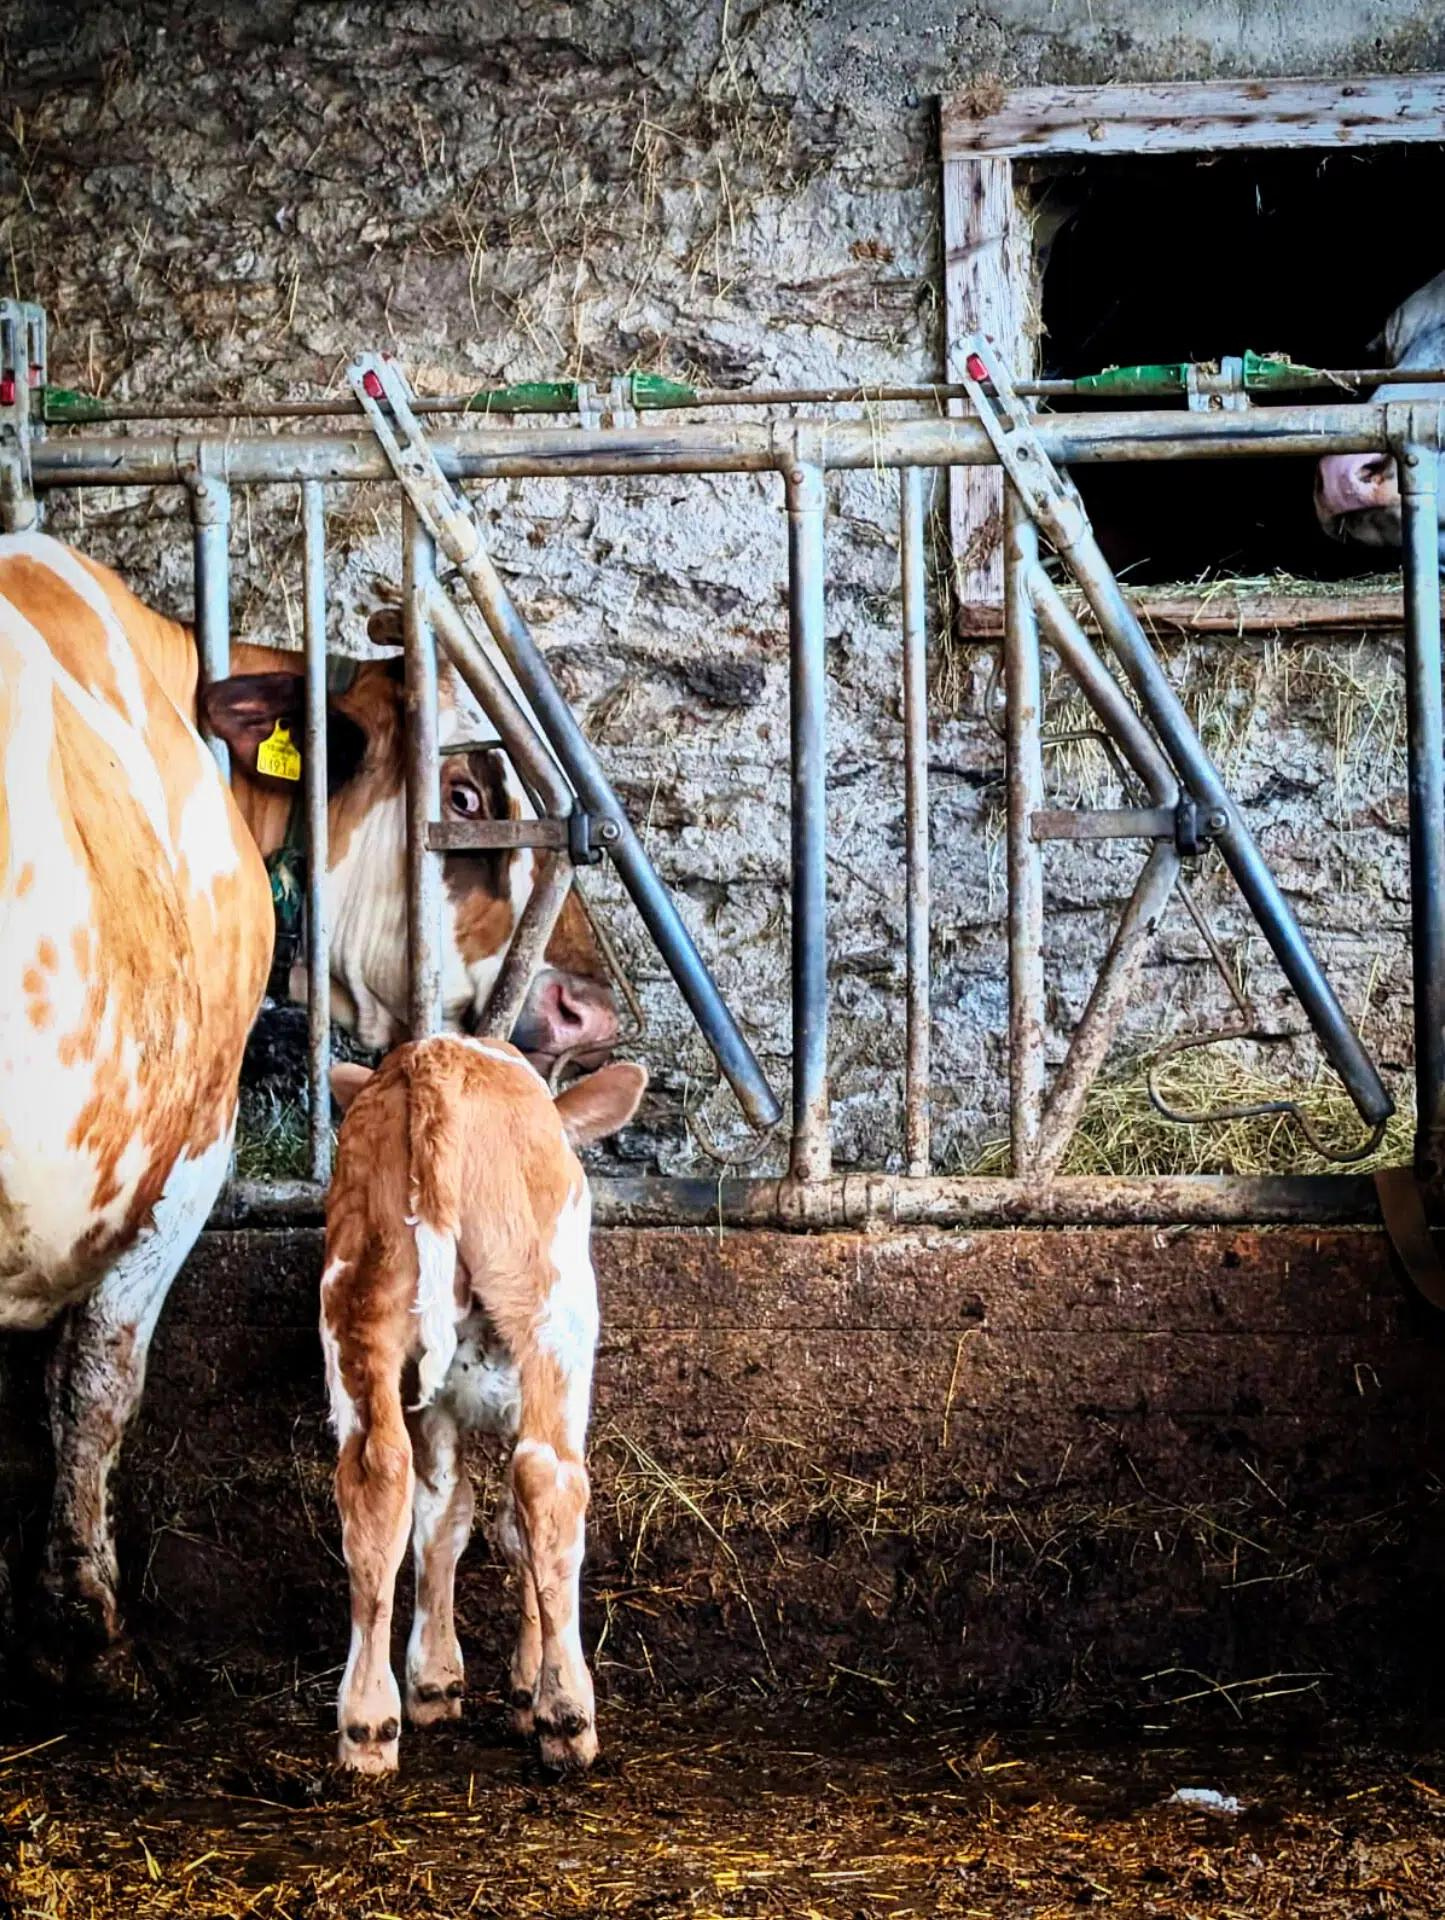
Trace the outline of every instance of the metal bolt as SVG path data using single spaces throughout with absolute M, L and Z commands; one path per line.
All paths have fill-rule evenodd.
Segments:
M 605 819 L 597 823 L 595 830 L 595 838 L 604 845 L 610 845 L 615 843 L 619 840 L 621 831 L 619 823 L 611 819 Z
M 1205 824 L 1210 832 L 1221 832 L 1228 826 L 1228 814 L 1222 809 L 1214 809 L 1205 816 Z

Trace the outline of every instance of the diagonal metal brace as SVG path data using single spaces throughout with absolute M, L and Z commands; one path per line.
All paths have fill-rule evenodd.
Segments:
M 1324 974 L 1293 913 L 1153 651 L 1133 609 L 1100 550 L 1076 487 L 1053 466 L 1035 430 L 1032 417 L 986 342 L 974 335 L 965 340 L 963 384 L 1018 499 L 1072 572 L 1187 793 L 1206 814 L 1221 821 L 1212 830 L 1228 867 L 1305 1011 L 1325 1053 L 1366 1122 L 1376 1127 L 1394 1111 L 1394 1104 Z
M 468 502 L 444 472 L 412 409 L 410 389 L 401 371 L 389 357 L 371 353 L 360 355 L 348 370 L 348 381 L 418 518 L 465 583 L 577 797 L 579 807 L 617 831 L 606 847 L 621 878 L 751 1124 L 770 1128 L 780 1116 L 781 1108 L 752 1050 L 722 998 L 668 892 L 653 867 L 606 776 L 491 560 Z M 451 647 L 446 623 L 439 623 L 444 646 Z

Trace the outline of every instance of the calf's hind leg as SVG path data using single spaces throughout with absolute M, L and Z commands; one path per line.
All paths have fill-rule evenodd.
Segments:
M 401 1699 L 389 1658 L 395 1581 L 406 1546 L 414 1491 L 412 1450 L 398 1400 L 376 1424 L 350 1435 L 343 1446 L 337 1468 L 335 1486 L 351 1592 L 351 1646 L 338 1700 L 338 1759 L 342 1766 L 364 1773 L 386 1773 L 397 1768 Z
M 454 1590 L 457 1565 L 472 1531 L 474 1496 L 458 1422 L 437 1407 L 431 1407 L 410 1419 L 416 1466 L 412 1537 L 415 1568 L 415 1609 L 406 1662 L 406 1715 L 411 1724 L 422 1727 L 461 1715 L 464 1690 L 464 1662 L 454 1623 Z
M 512 1656 L 509 1677 L 510 1718 L 513 1731 L 524 1738 L 534 1733 L 534 1704 L 540 1678 L 542 1658 L 542 1627 L 536 1588 L 527 1547 L 519 1523 L 510 1474 L 496 1525 L 496 1539 L 514 1574 L 520 1617 L 518 1635 Z
M 588 1476 L 580 1456 L 564 1441 L 561 1449 L 529 1434 L 524 1373 L 523 1434 L 512 1457 L 510 1476 L 517 1520 L 536 1602 L 540 1635 L 540 1664 L 533 1702 L 533 1717 L 543 1763 L 563 1773 L 589 1767 L 597 1752 L 593 1683 L 583 1653 L 580 1630 L 580 1571 L 584 1553 L 584 1523 L 589 1494 Z M 526 1582 L 524 1576 L 524 1641 L 526 1636 Z

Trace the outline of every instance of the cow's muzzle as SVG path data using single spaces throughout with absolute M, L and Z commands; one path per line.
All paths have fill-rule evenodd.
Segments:
M 509 1039 L 545 1074 L 565 1059 L 584 1072 L 603 1064 L 617 1041 L 620 1023 L 611 989 L 602 982 L 550 968 L 537 973 Z

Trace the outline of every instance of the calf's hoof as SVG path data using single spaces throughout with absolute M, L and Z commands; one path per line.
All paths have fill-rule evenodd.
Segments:
M 513 1735 L 522 1739 L 530 1739 L 535 1729 L 534 1693 L 523 1687 L 513 1687 L 509 1697 L 509 1726 Z
M 352 1722 L 340 1728 L 338 1738 L 338 1763 L 343 1769 L 365 1775 L 379 1775 L 395 1772 L 399 1764 L 399 1722 L 394 1718 L 389 1718 L 374 1726 L 361 1722 Z
M 545 1717 L 539 1712 L 535 1717 L 541 1763 L 550 1771 L 564 1775 L 580 1774 L 590 1768 L 598 1753 L 598 1741 L 595 1724 L 579 1704 L 563 1700 L 552 1703 Z
M 444 1684 L 422 1683 L 409 1690 L 406 1709 L 408 1722 L 419 1729 L 461 1718 L 465 1690 L 464 1681 L 457 1679 Z

